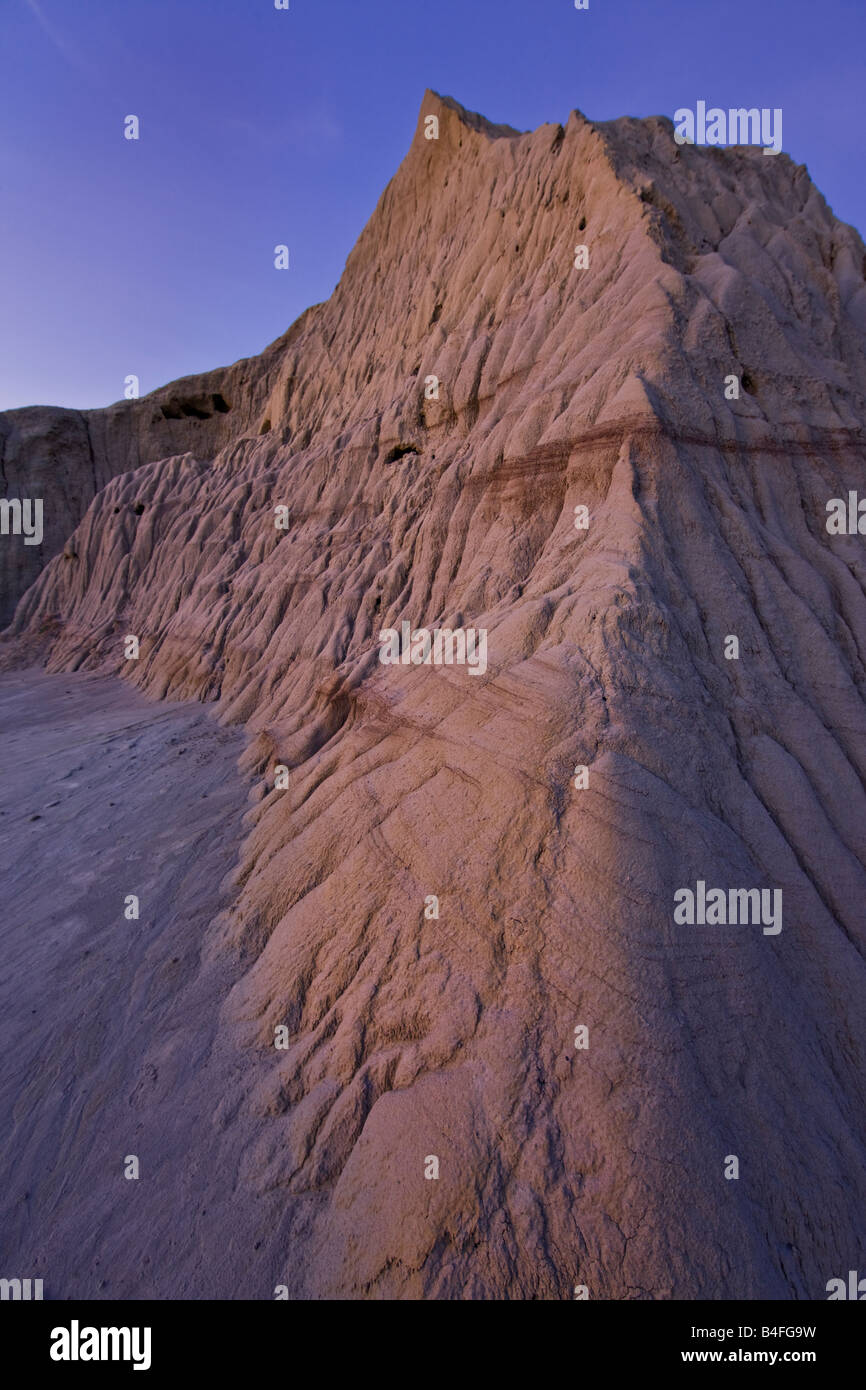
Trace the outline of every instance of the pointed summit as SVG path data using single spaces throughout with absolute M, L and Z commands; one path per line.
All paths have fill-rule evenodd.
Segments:
M 480 114 L 468 110 L 450 96 L 443 96 L 431 89 L 427 89 L 422 100 L 419 115 L 419 126 L 423 127 L 423 121 L 429 115 L 435 115 L 442 119 L 449 115 L 456 117 L 460 124 L 466 128 L 483 134 L 491 138 L 515 138 L 524 133 L 504 124 L 496 124 Z

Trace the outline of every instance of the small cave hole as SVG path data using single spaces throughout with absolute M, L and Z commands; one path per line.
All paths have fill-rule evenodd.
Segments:
M 416 445 L 408 444 L 410 445 L 399 445 L 395 446 L 389 451 L 384 460 L 385 465 L 395 462 L 401 458 L 408 454 L 417 454 L 418 452 Z
M 171 398 L 161 406 L 161 413 L 164 419 L 171 420 L 193 419 L 204 420 L 211 418 L 214 413 L 226 414 L 232 409 L 221 393 L 214 393 L 193 398 Z

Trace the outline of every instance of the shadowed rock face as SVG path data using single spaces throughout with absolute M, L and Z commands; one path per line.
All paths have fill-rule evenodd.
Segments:
M 349 258 L 339 287 L 244 373 L 256 428 L 102 479 L 71 542 L 75 558 L 54 557 L 20 603 L 6 642 L 9 661 L 44 650 L 49 669 L 120 671 L 156 697 L 212 699 L 252 736 L 242 764 L 256 787 L 230 905 L 211 926 L 208 949 L 241 963 L 219 1024 L 240 1059 L 220 1112 L 237 1137 L 239 1190 L 281 1200 L 280 1277 L 292 1296 L 565 1298 L 580 1283 L 596 1298 L 816 1298 L 860 1257 L 866 1168 L 863 1134 L 866 769 L 864 538 L 827 534 L 825 503 L 863 485 L 866 316 L 863 242 L 834 218 L 801 166 L 754 151 L 676 147 L 668 120 L 570 121 L 520 136 L 427 93 L 413 145 Z M 674 893 L 701 880 L 710 887 L 782 889 L 783 929 L 675 924 Z M 487 629 L 488 669 L 379 664 L 379 630 L 412 626 Z M 141 637 L 139 662 L 122 660 L 125 633 Z M 424 1180 L 425 1156 L 439 1157 L 439 1181 Z M 289 766 L 289 788 L 274 790 L 275 765 Z M 427 114 L 440 117 L 439 140 L 424 139 Z M 424 917 L 426 895 L 439 896 L 439 919 Z M 738 400 L 724 398 L 730 374 L 744 384 Z M 589 268 L 573 267 L 577 244 L 589 247 Z M 288 1026 L 289 1049 L 273 1048 L 278 1024 Z M 739 1180 L 724 1179 L 728 1156 L 739 1157 Z M 573 786 L 576 765 L 589 768 L 588 788 Z M 230 413 L 207 429 L 234 431 Z

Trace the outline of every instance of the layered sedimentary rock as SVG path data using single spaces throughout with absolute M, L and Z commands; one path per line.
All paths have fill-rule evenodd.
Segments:
M 283 1222 L 265 1237 L 261 1265 L 296 1297 L 569 1297 L 579 1285 L 593 1298 L 824 1298 L 826 1281 L 856 1265 L 866 1180 L 863 1132 L 866 765 L 864 539 L 826 531 L 826 502 L 862 485 L 866 328 L 863 245 L 786 155 L 676 146 L 669 120 L 570 121 L 518 135 L 428 92 L 412 146 L 353 251 L 332 300 L 309 311 L 249 375 L 258 428 L 123 472 L 101 485 L 70 542 L 22 599 L 5 644 L 8 662 L 43 653 L 50 669 L 118 671 L 154 696 L 218 701 L 221 719 L 246 725 L 253 800 L 230 907 L 211 925 L 205 951 L 243 967 L 222 1009 L 220 1038 L 239 1058 L 233 1084 L 215 1102 L 215 1142 L 244 1194 L 279 1195 Z M 677 923 L 674 894 L 697 885 L 782 891 L 782 928 Z M 413 628 L 484 629 L 487 667 L 380 663 L 379 634 L 408 620 Z M 125 635 L 141 639 L 138 661 L 124 660 Z M 426 116 L 439 117 L 439 139 L 425 138 Z

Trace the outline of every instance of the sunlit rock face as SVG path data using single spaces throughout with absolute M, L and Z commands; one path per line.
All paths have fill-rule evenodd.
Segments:
M 827 1280 L 854 1265 L 866 1189 L 864 951 L 866 536 L 827 530 L 828 502 L 862 489 L 866 388 L 864 246 L 787 156 L 676 145 L 669 120 L 569 121 L 520 135 L 427 92 L 411 148 L 348 259 L 339 287 L 258 359 L 98 416 L 100 472 L 84 481 L 85 426 L 70 422 L 71 530 L 23 598 L 4 642 L 6 664 L 42 657 L 51 671 L 119 672 L 156 698 L 216 700 L 222 722 L 245 725 L 251 802 L 242 839 L 225 858 L 230 892 L 202 935 L 203 967 L 231 970 L 216 1029 L 221 1061 L 179 1078 L 177 1090 L 212 1085 L 216 1179 L 203 1164 L 174 1236 L 191 1249 L 218 1248 L 196 1213 L 230 1170 L 244 1211 L 269 1211 L 254 1235 L 246 1217 L 232 1240 L 258 1242 L 237 1286 L 224 1259 L 220 1296 L 489 1298 L 824 1298 Z M 381 661 L 382 632 L 485 631 L 485 671 L 450 661 Z M 676 920 L 675 894 L 710 889 L 781 893 L 778 920 Z M 218 393 L 231 410 L 145 422 L 142 411 Z M 161 1297 L 196 1280 L 186 1256 L 161 1268 Z M 74 1183 L 65 1194 L 70 1249 L 76 1232 Z M 146 1192 L 128 1222 L 147 1221 Z

